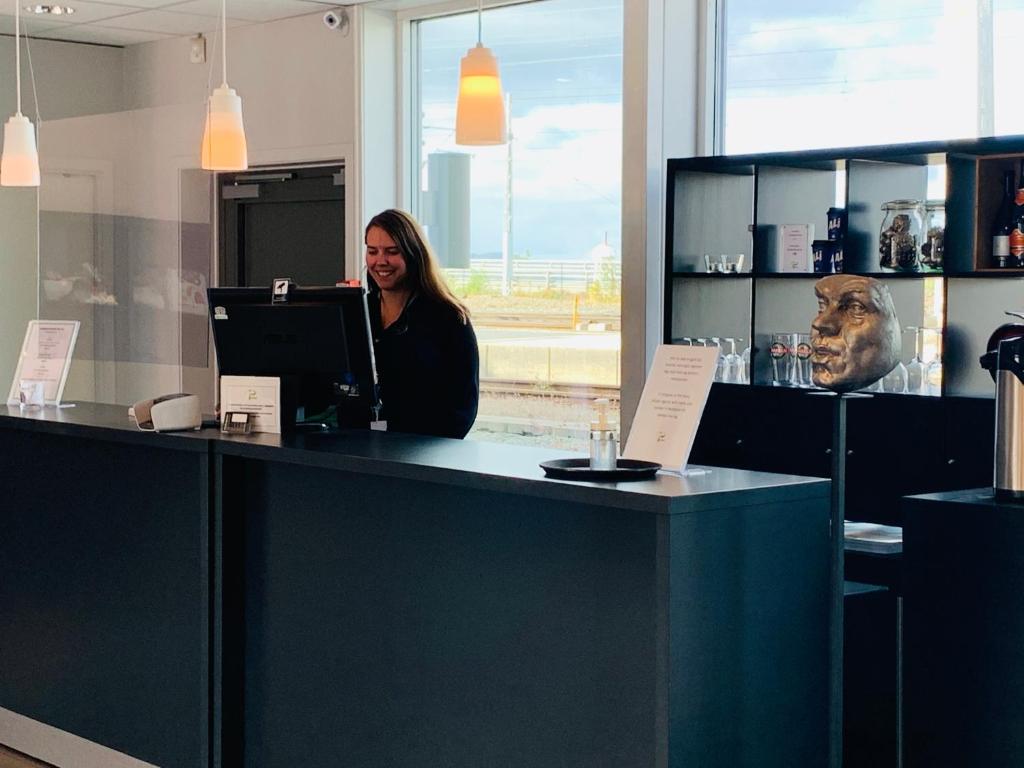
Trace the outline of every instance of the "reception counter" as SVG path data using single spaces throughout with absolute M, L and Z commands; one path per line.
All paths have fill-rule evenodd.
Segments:
M 160 766 L 652 766 L 824 766 L 828 752 L 829 484 L 824 480 L 723 469 L 628 484 L 574 483 L 545 479 L 537 463 L 559 455 L 549 450 L 366 432 L 335 435 L 226 437 L 213 430 L 165 436 L 138 432 L 122 407 L 80 404 L 76 408 L 23 415 L 15 408 L 0 409 L 2 520 L 0 581 L 0 712 L 94 742 L 129 758 Z M 0 715 L 0 744 L 21 738 L 7 731 Z

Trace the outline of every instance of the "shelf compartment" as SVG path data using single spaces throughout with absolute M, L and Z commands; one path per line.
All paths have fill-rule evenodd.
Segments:
M 758 165 L 754 239 L 755 271 L 772 271 L 780 269 L 782 260 L 779 251 L 779 234 L 783 225 L 795 224 L 812 225 L 814 230 L 812 239 L 827 239 L 827 213 L 829 208 L 837 205 L 837 185 L 841 185 L 845 166 L 834 163 L 829 167 L 798 168 L 769 165 Z
M 845 265 L 851 273 L 869 273 L 877 271 L 879 263 L 879 237 L 885 213 L 880 209 L 884 202 L 901 199 L 911 199 L 923 202 L 927 199 L 929 166 L 925 163 L 909 163 L 858 159 L 849 161 L 848 172 L 848 229 L 844 252 Z
M 749 269 L 753 255 L 752 235 L 755 193 L 755 176 L 751 167 L 737 169 L 730 167 L 727 172 L 679 171 L 670 178 L 670 193 L 672 212 L 668 242 L 674 271 L 704 271 L 704 253 L 716 260 L 724 253 L 732 260 L 740 253 L 744 254 Z
M 752 361 L 752 380 L 754 384 L 771 386 L 772 379 L 771 360 L 768 352 L 773 333 L 797 333 L 810 334 L 812 323 L 817 313 L 817 302 L 812 285 L 795 283 L 781 275 L 782 279 L 760 279 L 757 283 L 754 323 L 754 343 Z M 899 280 L 885 283 L 892 297 L 900 327 L 935 327 L 941 323 L 934 313 L 935 304 L 942 297 L 943 287 L 940 276 L 936 276 L 936 282 L 930 285 L 923 281 Z M 904 331 L 901 338 L 903 348 L 899 359 L 906 365 L 914 356 L 914 333 Z M 925 313 L 930 306 L 931 313 Z
M 712 337 L 742 339 L 737 345 L 737 354 L 750 343 L 753 302 L 753 283 L 749 280 L 727 279 L 713 282 L 681 278 L 673 281 L 671 290 L 673 313 L 666 331 L 666 342 L 673 343 L 684 337 L 695 338 L 708 338 Z M 694 273 L 698 277 L 712 277 L 706 273 Z

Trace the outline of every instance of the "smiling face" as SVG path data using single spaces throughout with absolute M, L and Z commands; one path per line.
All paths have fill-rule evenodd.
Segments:
M 814 384 L 839 392 L 848 392 L 870 385 L 890 372 L 899 361 L 901 344 L 900 327 L 888 289 L 876 279 L 850 275 L 834 275 L 821 279 L 814 285 L 820 311 L 812 324 L 811 342 L 812 350 L 812 379 Z
M 380 227 L 370 227 L 365 237 L 366 251 L 365 257 L 368 273 L 382 291 L 403 290 L 407 273 L 407 265 L 403 254 L 390 235 Z

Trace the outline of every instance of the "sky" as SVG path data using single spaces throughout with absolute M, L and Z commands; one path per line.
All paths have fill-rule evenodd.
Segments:
M 622 133 L 622 0 L 551 0 L 485 11 L 483 18 L 482 41 L 497 56 L 504 89 L 511 99 L 513 183 L 513 252 L 530 258 L 581 259 L 604 238 L 620 254 Z M 427 154 L 438 150 L 471 153 L 471 251 L 475 256 L 501 253 L 508 147 L 456 147 L 453 139 L 459 60 L 477 40 L 477 15 L 472 13 L 426 21 L 419 24 L 423 123 L 423 186 Z
M 1024 99 L 1019 99 L 1019 32 L 1024 22 L 1024 0 L 992 0 L 992 18 L 978 13 L 987 3 L 979 0 L 726 0 L 725 152 L 736 153 L 973 137 L 979 135 L 1024 132 Z M 979 123 L 979 82 L 990 76 L 994 95 L 994 120 L 986 126 Z M 985 64 L 983 39 L 985 30 L 992 31 L 992 68 Z

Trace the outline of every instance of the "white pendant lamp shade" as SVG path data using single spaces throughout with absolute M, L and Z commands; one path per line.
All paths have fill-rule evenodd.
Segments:
M 209 101 L 202 145 L 201 167 L 206 170 L 221 171 L 233 171 L 246 170 L 248 166 L 247 145 L 243 124 L 241 98 L 237 94 L 235 90 L 224 84 L 214 90 Z
M 495 145 L 507 143 L 505 107 L 497 60 L 490 50 L 478 42 L 461 61 L 459 89 L 456 116 L 456 145 Z
M 5 123 L 3 150 L 0 159 L 0 186 L 11 187 L 40 187 L 40 172 L 36 138 L 34 128 L 30 120 L 21 113 L 20 23 L 20 3 L 15 1 L 16 94 L 17 100 L 17 112 Z
M 28 118 L 19 113 L 9 118 L 4 127 L 4 138 L 2 158 L 0 158 L 0 186 L 11 187 L 38 187 L 40 183 L 40 168 L 34 126 Z
M 222 72 L 223 76 L 222 84 L 214 90 L 209 99 L 201 150 L 201 166 L 204 170 L 219 171 L 243 171 L 248 169 L 247 144 L 243 125 L 241 100 L 236 91 L 227 85 L 227 53 L 226 0 L 222 0 L 221 35 Z

